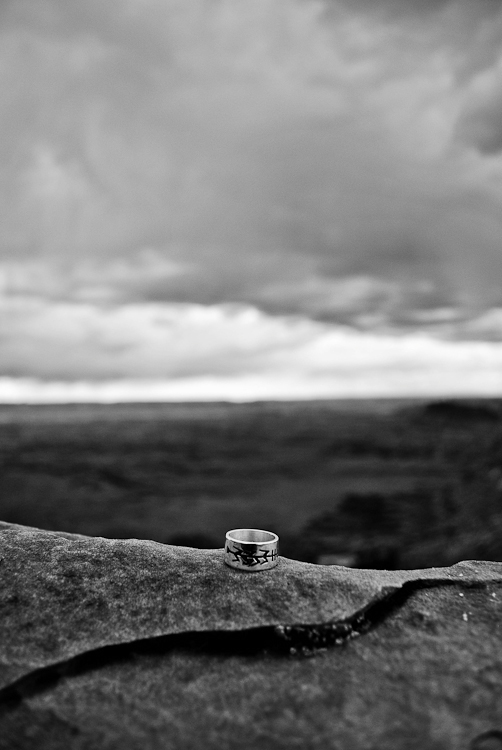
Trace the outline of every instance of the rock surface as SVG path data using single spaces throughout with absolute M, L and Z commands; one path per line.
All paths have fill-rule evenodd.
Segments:
M 412 571 L 370 571 L 311 565 L 281 558 L 277 568 L 256 574 L 239 573 L 223 565 L 222 550 L 196 550 L 141 541 L 89 538 L 0 524 L 0 749 L 74 749 L 240 748 L 408 748 L 502 750 L 502 563 L 466 562 L 449 568 Z

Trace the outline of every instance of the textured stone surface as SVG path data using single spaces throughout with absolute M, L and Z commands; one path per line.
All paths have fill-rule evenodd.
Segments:
M 365 571 L 309 565 L 282 558 L 276 570 L 252 575 L 235 571 L 222 564 L 222 550 L 192 550 L 146 542 L 106 540 L 51 533 L 4 524 L 0 526 L 0 669 L 4 691 L 0 690 L 0 749 L 56 748 L 214 748 L 294 747 L 309 748 L 471 748 L 497 742 L 502 729 L 502 563 L 462 563 L 451 568 L 420 571 Z M 310 635 L 331 621 L 345 622 L 362 612 L 379 613 L 368 632 L 339 646 L 280 654 L 268 648 L 265 635 L 272 626 L 306 626 L 299 632 Z M 401 599 L 392 599 L 392 592 L 402 592 Z M 47 668 L 59 663 L 57 672 Z
M 154 750 L 168 748 L 313 748 L 320 750 L 328 748 L 460 750 L 468 750 L 477 736 L 502 729 L 502 657 L 500 623 L 502 612 L 502 588 L 497 586 L 463 591 L 451 587 L 415 592 L 406 605 L 376 630 L 341 647 L 329 649 L 309 657 L 266 654 L 237 655 L 190 649 L 129 654 L 114 662 L 74 675 L 12 707 L 0 720 L 2 750 L 17 746 L 27 750 L 43 748 L 96 748 Z

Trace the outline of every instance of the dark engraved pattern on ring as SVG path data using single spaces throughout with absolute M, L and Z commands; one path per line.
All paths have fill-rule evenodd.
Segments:
M 237 562 L 246 567 L 255 567 L 259 565 L 264 565 L 268 563 L 273 562 L 277 559 L 278 554 L 276 549 L 270 550 L 261 548 L 255 544 L 243 544 L 240 546 L 234 546 L 233 548 L 227 543 L 225 552 L 233 555 L 233 562 Z

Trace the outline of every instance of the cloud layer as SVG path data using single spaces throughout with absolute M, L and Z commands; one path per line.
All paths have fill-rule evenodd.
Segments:
M 0 291 L 6 328 L 0 340 L 0 375 L 52 379 L 143 377 L 231 374 L 234 341 L 228 310 L 254 310 L 272 355 L 280 321 L 296 321 L 291 330 L 316 340 L 317 325 L 397 339 L 422 333 L 439 342 L 502 341 L 502 9 L 496 0 L 256 0 L 108 0 L 9 0 L 0 9 L 0 82 L 2 87 L 0 157 Z M 188 312 L 207 307 L 208 320 L 216 314 L 210 345 L 205 334 L 182 354 L 174 338 L 184 335 Z M 142 341 L 140 373 L 129 360 L 121 326 Z M 172 320 L 174 339 L 155 338 L 150 315 Z M 270 360 L 254 350 L 242 360 L 250 373 L 265 370 Z M 157 351 L 165 345 L 177 350 L 171 365 Z M 94 352 L 97 340 L 109 342 L 108 354 Z M 54 357 L 43 358 L 49 330 Z M 71 340 L 72 364 L 66 355 Z
M 250 307 L 237 306 L 167 305 L 162 303 L 136 304 L 101 310 L 90 304 L 25 302 L 1 311 L 11 326 L 1 331 L 4 379 L 0 379 L 0 388 L 4 400 L 155 400 L 164 398 L 185 399 L 237 399 L 373 396 L 495 395 L 499 392 L 502 367 L 502 341 L 439 340 L 419 331 L 400 336 L 357 331 L 348 326 L 336 326 L 295 317 L 269 316 Z M 497 315 L 476 321 L 480 334 L 493 325 L 499 330 L 502 320 L 502 308 Z M 54 363 L 57 363 L 58 382 L 54 382 Z

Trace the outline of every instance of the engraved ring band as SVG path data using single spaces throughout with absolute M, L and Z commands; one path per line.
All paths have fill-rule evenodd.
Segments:
M 224 560 L 226 564 L 235 569 L 250 572 L 257 572 L 270 569 L 276 566 L 278 562 L 278 535 L 268 531 L 257 529 L 234 529 L 226 533 L 226 539 L 224 555 Z

